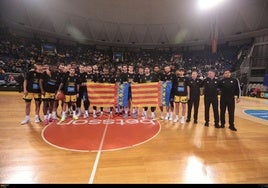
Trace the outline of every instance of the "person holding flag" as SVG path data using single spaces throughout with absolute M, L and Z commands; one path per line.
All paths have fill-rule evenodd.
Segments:
M 154 82 L 158 82 L 158 79 L 155 74 L 154 74 L 150 72 L 150 68 L 149 66 L 145 66 L 144 73 L 141 78 L 140 83 L 147 83 Z M 151 118 L 152 120 L 156 120 L 156 114 L 155 116 L 156 106 L 152 106 L 150 107 L 151 113 Z M 143 119 L 145 119 L 149 116 L 147 116 L 148 107 L 146 106 L 144 107 L 143 108 Z
M 165 96 L 165 100 L 166 116 L 164 116 L 164 106 L 162 105 L 160 105 L 160 114 L 161 112 L 160 118 L 163 119 L 172 121 L 173 119 L 173 115 L 174 103 L 172 102 L 170 102 L 170 97 L 172 85 L 172 81 L 175 79 L 175 75 L 172 71 L 171 73 L 171 67 L 169 65 L 165 65 L 164 68 L 164 72 L 160 77 L 160 81 L 165 82 L 166 86 Z

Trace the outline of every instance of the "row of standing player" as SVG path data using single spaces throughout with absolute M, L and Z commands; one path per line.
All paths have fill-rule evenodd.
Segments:
M 133 83 L 139 83 L 163 81 L 172 81 L 172 88 L 170 100 L 170 106 L 166 106 L 166 116 L 164 116 L 164 109 L 160 105 L 161 119 L 172 120 L 175 122 L 179 121 L 179 103 L 182 107 L 182 114 L 181 123 L 185 123 L 186 105 L 188 103 L 188 109 L 186 122 L 190 122 L 192 108 L 194 105 L 194 123 L 197 124 L 198 111 L 200 95 L 200 88 L 204 86 L 205 121 L 205 126 L 209 125 L 209 109 L 211 103 L 213 108 L 215 128 L 225 127 L 225 112 L 227 107 L 229 115 L 229 129 L 236 130 L 234 126 L 234 96 L 237 95 L 237 100 L 239 103 L 240 89 L 238 80 L 230 77 L 230 70 L 224 71 L 224 77 L 221 81 L 215 78 L 215 71 L 211 70 L 208 73 L 208 77 L 203 80 L 199 79 L 197 71 L 192 71 L 191 78 L 184 77 L 184 68 L 178 69 L 175 74 L 173 73 L 168 65 L 164 67 L 164 72 L 156 71 L 153 73 L 150 72 L 150 67 L 139 68 L 139 72 L 135 75 L 133 66 L 122 65 L 122 70 L 115 75 L 110 75 L 108 67 L 103 67 L 103 74 L 94 74 L 90 65 L 86 71 L 84 65 L 80 65 L 78 74 L 74 68 L 64 71 L 57 70 L 56 65 L 45 65 L 43 69 L 41 64 L 37 63 L 35 69 L 29 72 L 25 78 L 24 83 L 24 99 L 26 103 L 26 118 L 20 123 L 25 124 L 30 121 L 30 101 L 35 98 L 36 113 L 35 122 L 41 122 L 39 114 L 41 101 L 43 101 L 44 125 L 56 118 L 58 104 L 57 95 L 63 92 L 65 96 L 62 109 L 62 121 L 66 119 L 67 107 L 73 110 L 73 118 L 76 120 L 81 113 L 81 102 L 84 101 L 84 118 L 88 118 L 89 108 L 89 104 L 86 88 L 86 82 L 116 83 L 117 82 L 122 83 L 126 82 Z M 218 99 L 218 88 L 221 92 L 220 109 L 221 126 L 219 126 Z M 123 107 L 123 117 L 127 117 L 131 102 L 131 94 L 129 97 L 130 102 L 128 107 Z M 155 121 L 155 113 L 156 107 L 151 107 L 151 118 Z M 138 108 L 132 108 L 132 117 L 137 117 Z M 147 113 L 148 107 L 143 107 L 143 118 L 147 118 Z M 93 107 L 93 117 L 96 117 L 96 107 Z M 115 107 L 117 114 L 122 107 Z M 173 119 L 173 113 L 175 103 L 175 118 Z M 112 113 L 113 107 L 107 109 Z M 103 108 L 100 109 L 102 114 Z
M 139 73 L 135 74 L 133 67 L 122 66 L 122 70 L 119 74 L 113 75 L 109 74 L 109 69 L 104 66 L 102 74 L 94 74 L 91 67 L 86 71 L 84 65 L 80 65 L 78 73 L 72 66 L 65 72 L 60 66 L 58 71 L 56 66 L 52 64 L 50 66 L 46 64 L 42 67 L 40 62 L 37 62 L 34 69 L 28 72 L 24 80 L 24 94 L 23 98 L 26 104 L 26 117 L 20 124 L 27 124 L 30 120 L 30 105 L 33 98 L 35 101 L 35 122 L 37 123 L 41 121 L 39 113 L 42 100 L 43 102 L 44 124 L 47 124 L 57 118 L 56 116 L 59 100 L 56 99 L 64 92 L 64 99 L 62 109 L 62 114 L 61 121 L 65 121 L 67 112 L 68 112 L 67 107 L 73 112 L 73 118 L 76 120 L 81 113 L 81 105 L 82 99 L 84 104 L 84 118 L 88 117 L 89 111 L 89 104 L 86 87 L 86 82 L 114 83 L 118 82 L 123 83 L 127 82 L 134 83 L 157 82 L 159 77 L 155 74 L 150 74 L 150 67 L 140 68 Z M 123 117 L 127 117 L 128 115 L 129 106 L 123 108 Z M 138 108 L 132 108 L 132 116 L 137 117 Z M 152 119 L 155 119 L 155 111 L 156 107 L 151 107 L 152 115 Z M 146 118 L 148 107 L 144 107 L 143 112 L 144 118 Z M 96 112 L 97 108 L 93 105 L 93 117 L 97 117 Z M 118 114 L 122 107 L 118 107 L 115 109 Z M 112 113 L 113 107 L 107 109 Z M 102 115 L 103 109 L 101 106 L 100 111 Z M 129 96 L 129 100 L 131 100 L 131 96 Z

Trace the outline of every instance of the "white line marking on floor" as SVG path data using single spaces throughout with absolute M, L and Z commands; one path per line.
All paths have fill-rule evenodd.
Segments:
M 96 158 L 94 162 L 93 168 L 90 176 L 89 181 L 88 183 L 91 184 L 93 184 L 97 168 L 101 154 L 102 149 L 103 145 L 107 130 L 108 126 L 108 122 L 110 118 L 111 114 L 109 114 L 106 125 L 105 124 L 105 129 L 103 133 L 99 149 L 98 150 Z

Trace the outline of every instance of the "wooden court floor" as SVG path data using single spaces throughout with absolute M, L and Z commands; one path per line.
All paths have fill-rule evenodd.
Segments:
M 14 92 L 0 92 L 0 184 L 99 184 L 221 184 L 268 184 L 268 121 L 249 116 L 242 111 L 246 109 L 263 109 L 268 110 L 268 100 L 243 97 L 240 103 L 236 105 L 235 124 L 238 131 L 234 132 L 226 128 L 217 130 L 211 123 L 209 127 L 204 127 L 204 106 L 202 97 L 200 103 L 198 124 L 196 125 L 191 122 L 184 125 L 163 120 L 158 120 L 161 126 L 159 133 L 149 141 L 134 147 L 114 151 L 82 152 L 69 151 L 53 147 L 45 142 L 41 135 L 43 127 L 42 123 L 38 124 L 33 122 L 28 125 L 20 125 L 20 121 L 24 118 L 24 102 L 22 98 L 22 93 Z M 211 122 L 213 122 L 212 109 L 211 111 Z M 35 113 L 31 113 L 32 121 Z M 34 108 L 32 104 L 32 112 Z

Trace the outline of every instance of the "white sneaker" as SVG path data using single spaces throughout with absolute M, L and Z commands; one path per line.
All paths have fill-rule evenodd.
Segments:
M 73 115 L 73 119 L 76 120 L 78 119 L 78 116 L 74 114 Z
M 154 122 L 156 119 L 155 115 L 152 114 L 151 118 Z
M 185 122 L 185 118 L 183 116 L 180 121 L 181 124 L 184 124 Z
M 142 119 L 147 119 L 147 112 L 144 111 L 142 114 Z
M 138 114 L 139 113 L 136 112 L 132 113 L 131 117 L 134 119 L 137 119 L 138 115 Z
M 58 120 L 57 116 L 56 115 L 52 115 L 52 120 Z
M 173 117 L 171 115 L 169 118 L 169 121 L 172 121 L 173 119 Z
M 84 119 L 88 118 L 89 114 L 88 116 L 88 113 L 84 113 L 83 117 Z
M 26 124 L 30 122 L 30 119 L 29 118 L 25 118 L 22 122 L 21 120 L 21 125 L 22 125 Z
M 60 122 L 62 122 L 66 120 L 66 116 L 64 115 L 62 115 Z
M 40 123 L 41 121 L 39 116 L 36 116 L 35 119 L 35 123 Z
M 97 116 L 94 112 L 93 114 L 93 118 L 97 118 Z
M 167 114 L 165 118 L 165 120 L 169 120 L 169 115 Z
M 78 109 L 76 117 L 77 115 L 79 117 L 81 115 L 81 111 L 79 110 Z
M 69 112 L 68 116 L 72 116 L 73 114 L 73 110 L 71 108 L 67 111 Z
M 162 112 L 160 118 L 161 120 L 165 119 L 165 118 Z
M 179 119 L 176 117 L 173 122 L 175 123 L 178 122 Z
M 123 115 L 123 118 L 127 118 L 128 116 L 127 112 L 126 114 L 125 112 Z

